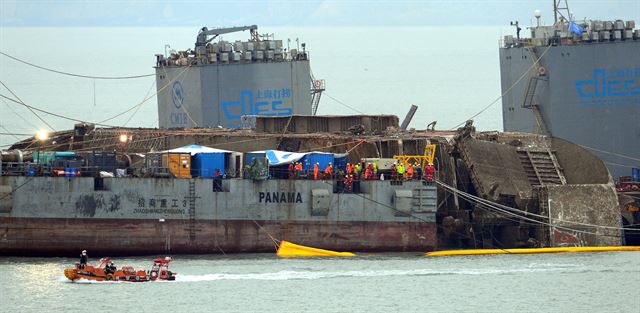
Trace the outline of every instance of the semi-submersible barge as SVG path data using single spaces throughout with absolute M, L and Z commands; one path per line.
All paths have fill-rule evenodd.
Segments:
M 400 131 L 395 116 L 295 116 L 291 117 L 257 117 L 254 130 L 205 129 L 178 130 L 89 128 L 80 142 L 70 138 L 79 130 L 55 133 L 44 145 L 60 144 L 76 146 L 76 151 L 93 151 L 106 146 L 117 151 L 120 167 L 133 169 L 133 177 L 122 178 L 11 176 L 0 177 L 0 251 L 4 254 L 40 254 L 63 255 L 85 249 L 107 254 L 174 253 L 217 253 L 274 251 L 274 239 L 341 251 L 427 251 L 443 247 L 520 247 L 582 245 L 616 245 L 620 243 L 620 209 L 614 186 L 603 162 L 581 147 L 560 139 L 521 133 L 475 133 L 470 125 L 456 132 L 432 131 Z M 202 177 L 168 178 L 145 177 L 137 172 L 143 161 L 135 158 L 139 152 L 180 147 L 193 143 L 244 152 L 273 149 L 296 151 L 321 151 L 338 155 L 348 151 L 347 162 L 354 163 L 368 157 L 377 159 L 382 173 L 386 158 L 420 156 L 429 144 L 437 146 L 433 161 L 437 170 L 435 183 L 417 179 L 360 180 L 350 193 L 341 189 L 342 179 L 276 178 L 278 167 L 286 171 L 287 165 L 271 167 L 272 179 L 256 180 L 251 176 L 235 177 L 235 166 L 226 166 L 224 179 Z M 521 217 L 525 212 L 545 217 L 526 220 L 509 215 L 472 199 L 471 195 L 513 208 Z M 252 153 L 223 152 L 227 161 L 241 155 L 241 173 L 248 167 L 246 160 Z M 123 132 L 134 138 L 129 146 L 119 143 L 118 137 Z M 30 142 L 22 142 L 13 148 L 26 147 Z M 460 193 L 452 193 L 446 186 L 458 189 Z M 323 124 L 329 127 L 323 130 L 313 128 Z M 359 125 L 357 134 L 353 134 L 353 125 Z M 281 134 L 288 123 L 287 136 Z M 343 166 L 336 161 L 336 169 Z
M 34 138 L 16 143 L 3 156 L 3 175 L 0 179 L 0 255 L 69 255 L 85 248 L 99 254 L 218 253 L 274 251 L 274 241 L 283 240 L 326 249 L 346 251 L 426 251 L 444 247 L 520 247 L 621 244 L 620 207 L 612 180 L 603 162 L 581 147 L 562 139 L 525 133 L 476 132 L 471 122 L 456 131 L 406 130 L 396 116 L 374 115 L 342 116 L 318 116 L 314 115 L 324 83 L 311 77 L 307 49 L 285 51 L 277 41 L 260 39 L 254 26 L 230 29 L 201 30 L 195 50 L 156 57 L 160 129 L 120 128 L 98 128 L 88 124 L 77 124 L 73 130 L 57 132 L 42 140 Z M 354 188 L 345 190 L 343 178 L 310 179 L 309 175 L 290 180 L 277 171 L 287 171 L 287 152 L 272 160 L 268 151 L 310 152 L 319 151 L 331 156 L 316 158 L 320 162 L 334 161 L 335 171 L 347 163 L 376 162 L 383 174 L 393 162 L 433 162 L 437 170 L 434 181 L 391 178 L 355 181 Z M 196 155 L 150 162 L 151 151 L 163 151 L 194 144 L 218 148 L 222 157 L 209 166 L 206 173 L 190 166 Z M 212 45 L 207 37 L 241 29 L 252 30 L 251 41 L 231 43 L 221 41 Z M 41 151 L 91 152 L 92 157 L 52 158 L 42 163 Z M 262 153 L 268 172 L 255 176 L 255 155 Z M 105 162 L 91 151 L 114 152 L 116 161 Z M 429 158 L 426 152 L 432 144 L 437 148 Z M 120 177 L 104 177 L 107 171 Z M 306 163 L 304 174 L 313 167 Z

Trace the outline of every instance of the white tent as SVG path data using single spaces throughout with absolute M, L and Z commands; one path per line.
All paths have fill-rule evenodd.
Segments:
M 194 144 L 190 145 L 188 145 L 181 147 L 163 151 L 161 152 L 172 153 L 190 153 L 192 156 L 198 153 L 232 153 L 233 151 L 226 150 L 213 148 Z

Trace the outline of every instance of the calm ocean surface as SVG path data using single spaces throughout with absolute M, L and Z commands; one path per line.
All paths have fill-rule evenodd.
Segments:
M 500 96 L 498 41 L 502 35 L 513 32 L 511 28 L 486 27 L 416 27 L 286 28 L 260 27 L 260 33 L 274 33 L 277 39 L 291 39 L 290 48 L 296 47 L 296 39 L 307 44 L 313 73 L 317 78 L 326 80 L 326 94 L 362 112 L 373 114 L 394 114 L 403 118 L 412 103 L 420 106 L 410 127 L 423 128 L 432 121 L 438 120 L 437 129 L 448 129 L 462 122 Z M 124 76 L 154 73 L 155 53 L 165 53 L 165 43 L 178 50 L 192 48 L 199 28 L 13 28 L 0 28 L 0 51 L 42 66 L 78 74 L 108 76 Z M 151 88 L 150 96 L 155 93 L 155 77 L 126 80 L 98 80 L 62 76 L 25 65 L 0 55 L 0 79 L 27 104 L 67 116 L 90 121 L 98 121 L 124 111 L 140 103 Z M 30 134 L 47 127 L 25 108 L 2 99 L 0 103 L 0 124 L 12 132 Z M 109 123 L 118 125 L 134 126 L 157 127 L 157 100 L 153 96 L 135 115 L 127 114 Z M 500 101 L 476 119 L 476 127 L 485 130 L 498 130 L 502 128 L 501 105 Z M 318 114 L 359 114 L 325 96 L 319 107 Z M 42 115 L 56 130 L 72 129 L 74 122 Z M 245 32 L 222 36 L 229 41 L 248 39 L 249 33 Z M 0 145 L 12 144 L 17 138 L 0 135 Z M 0 85 L 0 93 L 7 96 L 12 95 Z
M 640 255 L 634 252 L 532 255 L 507 255 L 460 257 L 423 257 L 416 254 L 384 254 L 342 259 L 279 259 L 273 254 L 228 255 L 224 256 L 175 256 L 172 268 L 178 274 L 176 282 L 126 283 L 73 283 L 66 280 L 62 269 L 73 264 L 75 259 L 53 258 L 0 258 L 0 312 L 7 312 L 300 312 L 640 312 Z M 118 266 L 129 264 L 143 268 L 150 267 L 150 258 L 115 259 Z

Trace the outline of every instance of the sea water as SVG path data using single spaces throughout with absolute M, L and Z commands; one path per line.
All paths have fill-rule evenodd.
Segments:
M 498 50 L 500 37 L 514 30 L 498 26 L 461 27 L 295 27 L 260 27 L 259 32 L 273 34 L 282 41 L 284 47 L 300 49 L 305 42 L 314 76 L 326 81 L 326 92 L 319 105 L 318 114 L 393 114 L 403 118 L 413 103 L 419 107 L 410 126 L 422 130 L 432 121 L 437 121 L 436 129 L 444 130 L 453 128 L 498 99 L 501 93 Z M 199 27 L 156 28 L 16 28 L 0 27 L 0 51 L 40 66 L 76 74 L 95 76 L 130 76 L 154 73 L 155 54 L 193 48 Z M 0 79 L 24 102 L 34 107 L 83 121 L 97 122 L 137 106 L 146 98 L 151 98 L 136 109 L 106 123 L 110 125 L 141 127 L 158 127 L 155 76 L 123 80 L 102 80 L 66 76 L 29 66 L 0 55 Z M 24 107 L 5 99 L 0 99 L 0 127 L 0 133 L 9 132 L 29 135 L 48 127 Z M 474 121 L 481 130 L 502 130 L 501 103 L 499 99 Z M 75 122 L 39 113 L 56 130 L 72 129 Z M 249 39 L 248 31 L 220 36 L 228 41 Z M 16 137 L 0 134 L 0 146 L 16 142 Z M 0 85 L 0 94 L 15 98 L 8 90 Z
M 149 282 L 145 283 L 70 281 L 63 276 L 63 269 L 72 265 L 78 260 L 66 258 L 0 258 L 0 312 L 320 312 L 640 312 L 640 254 L 636 252 L 608 252 L 529 255 L 500 255 L 437 257 L 426 257 L 416 253 L 390 254 L 365 254 L 351 258 L 278 259 L 274 254 L 175 256 L 170 269 L 178 273 L 175 282 Z M 139 268 L 150 269 L 151 257 L 114 259 L 118 266 L 129 264 Z

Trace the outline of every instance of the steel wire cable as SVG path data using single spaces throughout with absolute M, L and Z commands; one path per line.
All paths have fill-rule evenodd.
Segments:
M 182 110 L 187 116 L 189 120 L 193 123 L 195 127 L 198 127 L 198 125 L 187 110 L 184 105 L 181 105 L 180 107 Z M 167 74 L 166 67 L 164 66 L 162 66 L 163 71 L 165 75 L 165 77 L 168 77 L 168 72 Z
M 95 123 L 87 121 L 69 117 L 55 113 L 40 109 L 36 107 L 29 105 L 25 103 L 11 98 L 6 96 L 7 95 L 0 94 L 0 98 L 1 97 L 10 101 L 21 105 L 33 110 L 50 115 L 60 118 L 72 121 L 84 123 L 90 123 L 96 125 L 108 127 L 118 127 L 116 126 L 99 123 Z
M 542 58 L 552 46 L 549 45 L 531 66 L 525 71 L 523 73 L 511 86 L 498 97 L 478 112 L 464 121 L 449 129 L 454 130 L 459 127 L 466 123 L 466 121 L 470 120 L 478 116 L 484 112 L 496 103 L 501 99 L 508 93 L 537 65 Z
M 155 92 L 155 93 L 144 99 L 139 103 L 124 111 L 106 119 L 99 122 L 99 123 L 103 123 L 112 120 L 129 112 L 135 109 L 151 99 L 161 92 L 177 80 L 191 68 L 191 64 L 184 68 L 185 69 L 180 72 L 172 79 L 167 82 L 167 84 L 162 87 Z
M 52 126 L 46 121 L 36 113 L 35 114 L 34 109 L 29 106 L 26 107 L 41 121 L 51 129 L 51 130 L 56 131 L 54 127 Z M 24 102 L 2 81 L 0 79 L 0 84 L 1 84 L 17 99 L 20 103 L 24 104 Z
M 336 102 L 352 110 L 361 114 L 365 114 L 365 113 L 343 102 L 335 98 L 328 94 L 329 93 L 324 92 L 323 94 L 331 99 Z
M 582 230 L 575 229 L 568 227 L 556 225 L 549 223 L 547 223 L 526 217 L 504 210 L 498 208 L 494 206 L 478 201 L 474 201 L 473 199 L 461 194 L 460 196 L 468 200 L 473 201 L 477 204 L 481 204 L 478 208 L 486 210 L 490 212 L 497 213 L 497 214 L 501 213 L 509 216 L 513 216 L 522 219 L 535 223 L 542 224 L 548 226 L 570 231 L 592 235 L 601 236 L 615 237 L 619 237 L 621 236 L 599 234 L 595 232 L 586 231 Z
M 144 99 L 139 103 L 124 111 L 106 119 L 99 122 L 92 122 L 78 119 L 51 112 L 44 110 L 38 108 L 27 104 L 21 101 L 15 100 L 0 93 L 0 97 L 4 98 L 8 100 L 24 106 L 30 109 L 47 114 L 64 119 L 84 123 L 89 123 L 100 126 L 111 127 L 115 128 L 119 126 L 104 124 L 104 122 L 114 119 L 127 113 L 135 109 L 151 99 L 153 97 L 163 90 L 167 88 L 170 84 L 176 80 L 190 68 L 190 66 L 188 66 L 173 79 L 169 81 L 166 85 L 161 88 L 154 94 Z
M 518 214 L 530 215 L 536 217 L 551 220 L 556 220 L 559 222 L 572 224 L 590 227 L 617 230 L 621 230 L 638 231 L 638 229 L 621 227 L 598 225 L 586 223 L 556 219 L 541 215 L 523 211 L 497 203 L 472 195 L 454 188 L 437 180 L 436 183 L 449 191 L 464 197 L 473 202 L 482 204 L 490 208 L 509 215 L 528 220 L 535 223 L 541 223 L 548 226 L 562 228 L 567 226 L 562 226 L 544 222 L 535 220 Z M 569 228 L 568 229 L 576 231 L 581 231 Z M 593 235 L 597 233 L 589 233 Z
M 0 100 L 4 103 L 7 108 L 12 111 L 12 113 L 21 119 L 27 124 L 33 128 L 34 129 L 38 129 L 38 127 L 34 124 L 32 123 L 20 114 L 19 114 L 8 104 L 4 98 L 0 98 Z
M 125 127 L 137 113 L 141 107 L 142 106 L 138 106 L 135 110 L 127 120 L 126 122 L 122 124 L 122 127 Z M 156 81 L 154 80 L 149 88 L 147 92 L 143 98 L 143 100 L 147 97 L 156 83 Z
M 614 152 L 607 151 L 591 147 L 579 144 L 578 145 L 580 146 L 587 149 L 599 152 L 616 156 L 640 162 L 640 158 L 633 157 L 616 153 Z
M 0 55 L 1 54 L 13 60 L 36 68 L 55 73 L 75 77 L 94 79 L 109 80 L 114 80 L 133 79 L 153 76 L 156 74 L 150 74 L 127 76 L 106 76 L 86 75 L 78 74 L 56 70 L 31 63 L 8 54 L 4 52 L 0 51 Z
M 20 140 L 20 138 L 16 136 L 19 135 L 24 135 L 22 134 L 11 133 L 7 128 L 0 124 L 0 128 L 4 129 L 7 132 L 5 133 L 0 133 L 0 135 L 4 135 L 13 136 L 16 140 Z
M 391 206 L 373 199 L 368 198 L 362 194 L 358 193 L 352 193 L 366 200 L 392 210 L 392 211 L 399 212 L 415 219 L 422 222 L 429 223 L 434 223 L 436 227 L 445 230 L 444 226 L 439 225 L 434 221 L 429 221 L 410 213 L 403 212 Z M 478 241 L 474 236 L 473 238 L 466 234 L 451 230 L 448 231 L 462 236 L 472 240 L 476 243 L 483 243 L 482 241 Z M 513 253 L 503 248 L 499 247 L 492 244 L 491 246 L 496 249 L 501 250 L 509 254 Z M 333 184 L 323 179 L 323 182 L 332 186 Z
M 559 222 L 591 227 L 596 228 L 600 228 L 617 230 L 621 230 L 640 231 L 640 230 L 634 228 L 630 228 L 610 226 L 592 224 L 580 222 L 556 219 L 546 216 L 524 211 L 514 208 L 498 203 L 493 202 L 489 200 L 469 194 L 459 190 L 447 185 L 450 190 L 454 190 L 459 193 L 464 193 L 471 197 L 472 199 L 486 203 L 493 206 L 497 206 L 503 209 L 514 212 L 518 214 L 522 214 L 550 220 L 555 220 Z

